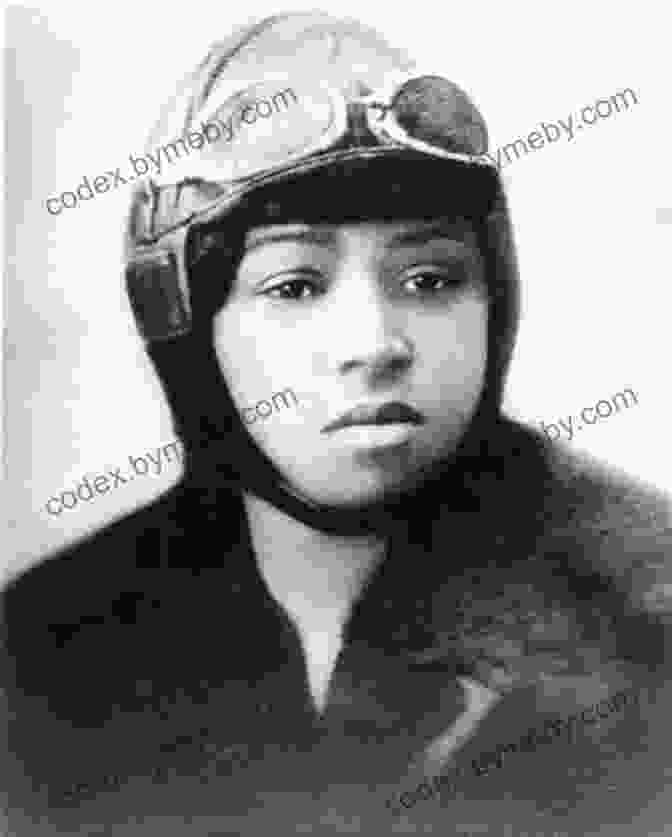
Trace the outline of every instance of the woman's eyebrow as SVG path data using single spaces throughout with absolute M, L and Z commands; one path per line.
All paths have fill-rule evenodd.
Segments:
M 389 246 L 417 246 L 438 239 L 448 239 L 465 245 L 465 234 L 469 229 L 464 223 L 457 223 L 445 220 L 439 220 L 434 223 L 424 225 L 413 229 L 401 231 L 390 240 Z
M 248 232 L 245 243 L 245 251 L 248 252 L 258 247 L 271 243 L 285 242 L 296 243 L 315 244 L 332 247 L 336 246 L 336 230 L 332 228 L 317 228 L 304 225 L 282 226 L 268 227 Z

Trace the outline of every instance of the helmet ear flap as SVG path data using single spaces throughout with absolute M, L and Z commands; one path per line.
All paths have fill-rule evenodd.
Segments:
M 189 235 L 189 225 L 184 225 L 171 229 L 175 209 L 203 208 L 213 196 L 210 191 L 183 188 L 158 190 L 151 183 L 141 182 L 135 187 L 124 240 L 126 261 L 125 284 L 136 324 L 141 335 L 145 341 L 165 340 L 188 333 L 192 324 L 192 318 L 185 249 Z M 162 225 L 157 224 L 157 217 L 162 218 Z
M 165 246 L 176 242 L 167 242 L 160 246 L 153 246 L 136 250 L 126 267 L 125 274 L 126 289 L 137 326 L 143 338 L 147 341 L 169 339 L 188 333 L 191 327 L 191 309 L 184 265 L 183 246 Z

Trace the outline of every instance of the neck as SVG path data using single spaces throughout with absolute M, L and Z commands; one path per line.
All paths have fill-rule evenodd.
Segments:
M 317 623 L 322 618 L 341 615 L 344 621 L 375 567 L 383 556 L 386 543 L 381 536 L 343 536 L 327 534 L 314 529 L 284 513 L 268 502 L 251 494 L 244 494 L 244 502 L 250 527 L 252 542 L 260 570 L 272 593 L 297 621 L 307 620 Z
M 304 650 L 313 700 L 319 711 L 325 707 L 329 679 L 341 647 L 341 634 L 353 606 L 373 571 L 383 557 L 386 544 L 383 538 L 376 536 L 341 536 L 326 534 L 296 520 L 255 495 L 245 493 L 243 497 L 249 523 L 252 543 L 260 571 L 271 593 L 286 611 L 296 627 Z

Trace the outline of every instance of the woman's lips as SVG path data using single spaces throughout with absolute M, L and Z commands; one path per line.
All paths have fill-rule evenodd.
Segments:
M 339 430 L 337 436 L 339 444 L 345 444 L 372 449 L 381 448 L 396 447 L 407 443 L 416 432 L 418 425 L 409 422 L 399 423 L 350 425 Z
M 388 402 L 381 405 L 375 405 L 361 404 L 329 423 L 322 429 L 322 433 L 330 433 L 337 430 L 344 430 L 348 428 L 358 428 L 377 431 L 373 438 L 379 437 L 385 427 L 390 426 L 386 432 L 394 434 L 392 428 L 396 428 L 396 433 L 400 434 L 400 427 L 409 432 L 416 425 L 424 424 L 426 420 L 424 416 L 413 408 L 403 402 Z

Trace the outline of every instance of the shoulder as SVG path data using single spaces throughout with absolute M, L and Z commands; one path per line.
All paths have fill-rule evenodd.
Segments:
M 200 565 L 214 562 L 203 550 L 194 549 L 196 542 L 216 537 L 220 556 L 231 552 L 239 542 L 244 516 L 240 500 L 232 502 L 231 496 L 215 496 L 210 492 L 205 494 L 195 485 L 184 480 L 154 501 L 42 558 L 39 562 L 6 583 L 3 593 L 7 607 L 14 609 L 14 603 L 42 595 L 51 600 L 54 607 L 58 606 L 54 600 L 85 592 L 90 600 L 98 590 L 112 591 L 132 578 L 136 583 L 146 569 L 183 568 L 197 573 Z M 59 597 L 49 595 L 59 589 Z
M 592 458 L 547 442 L 528 428 L 512 423 L 506 441 L 503 467 L 498 470 L 495 488 L 474 514 L 465 515 L 463 534 L 447 514 L 437 530 L 455 558 L 455 544 L 465 556 L 458 575 L 450 562 L 440 561 L 441 582 L 432 584 L 432 620 L 439 636 L 433 654 L 446 653 L 451 646 L 471 672 L 499 688 L 535 682 L 550 691 L 554 681 L 588 677 L 598 668 L 619 669 L 626 660 L 644 668 L 660 666 L 665 657 L 666 636 L 672 626 L 672 519 L 670 498 L 663 492 Z
M 597 572 L 609 577 L 626 596 L 635 610 L 652 614 L 672 624 L 672 498 L 662 491 L 614 467 L 585 454 L 578 454 L 556 444 L 543 449 L 552 477 L 542 511 L 546 524 L 540 548 L 544 550 L 563 548 L 577 555 Z
M 503 530 L 522 525 L 534 533 L 534 544 L 529 547 L 537 556 L 563 554 L 577 566 L 581 564 L 612 578 L 622 590 L 628 590 L 633 603 L 639 608 L 661 612 L 666 608 L 666 593 L 672 594 L 672 585 L 666 590 L 665 585 L 672 582 L 672 497 L 658 488 L 588 454 L 574 451 L 564 445 L 549 441 L 539 433 L 516 422 L 507 421 L 504 478 L 497 489 L 495 508 L 487 512 L 495 526 Z
M 221 584 L 222 568 L 232 565 L 231 553 L 236 550 L 240 522 L 233 513 L 224 522 L 234 521 L 236 527 L 223 525 L 220 511 L 216 538 L 208 539 L 207 517 L 200 513 L 199 494 L 187 485 L 179 484 L 155 501 L 44 559 L 8 583 L 3 592 L 3 606 L 8 650 L 28 660 L 31 652 L 50 653 L 67 645 L 74 647 L 95 637 L 100 640 L 105 632 L 126 631 L 130 624 L 138 628 L 155 622 L 159 614 L 168 622 L 167 614 L 188 606 L 198 609 L 198 600 L 208 586 L 208 574 L 201 570 L 209 565 Z
M 249 594 L 231 595 L 235 568 L 246 564 L 234 559 L 243 555 L 235 541 L 227 540 L 220 510 L 217 537 L 209 539 L 204 516 L 199 513 L 199 495 L 179 485 L 158 500 L 49 557 L 11 582 L 4 592 L 5 644 L 12 694 L 23 713 L 25 696 L 40 696 L 65 717 L 101 719 L 115 702 L 133 707 L 144 699 L 136 690 L 138 685 L 152 683 L 155 694 L 172 694 L 180 684 L 198 684 L 199 670 L 215 664 L 209 659 L 209 645 L 202 640 L 217 630 L 225 637 L 235 636 L 234 629 L 250 600 Z M 83 677 L 88 685 L 82 693 Z
M 593 457 L 547 440 L 539 433 L 517 422 L 506 419 L 497 438 L 492 475 L 486 472 L 476 511 L 463 516 L 470 539 L 476 546 L 472 552 L 488 550 L 498 565 L 497 554 L 501 556 L 507 566 L 537 556 L 563 555 L 577 566 L 582 564 L 612 577 L 622 589 L 628 587 L 642 608 L 664 609 L 667 578 L 672 586 L 672 497 L 659 489 Z M 447 513 L 436 518 L 435 534 L 448 541 L 455 516 L 448 507 L 441 507 Z
M 55 671 L 66 671 L 70 662 L 74 668 L 77 655 L 92 673 L 96 647 L 101 653 L 111 634 L 121 626 L 136 620 L 138 613 L 147 611 L 152 600 L 156 574 L 150 571 L 151 564 L 160 564 L 175 505 L 175 497 L 172 493 L 50 555 L 9 582 L 3 592 L 5 645 L 16 684 L 35 693 L 45 693 L 58 685 L 59 678 L 54 676 Z
M 598 512 L 603 515 L 609 512 L 624 516 L 626 524 L 637 522 L 650 524 L 659 532 L 670 525 L 672 506 L 672 499 L 670 495 L 611 464 L 606 463 L 588 454 L 575 452 L 558 443 L 542 443 L 541 448 L 556 484 L 571 492 L 576 502 L 584 504 L 584 510 L 591 513 Z
M 67 607 L 73 596 L 80 594 L 85 588 L 89 601 L 95 598 L 97 589 L 110 592 L 142 562 L 160 554 L 161 544 L 174 517 L 176 496 L 172 493 L 52 553 L 10 581 L 3 592 L 7 617 L 18 616 L 24 605 L 30 602 L 31 608 L 40 607 L 50 610 Z

